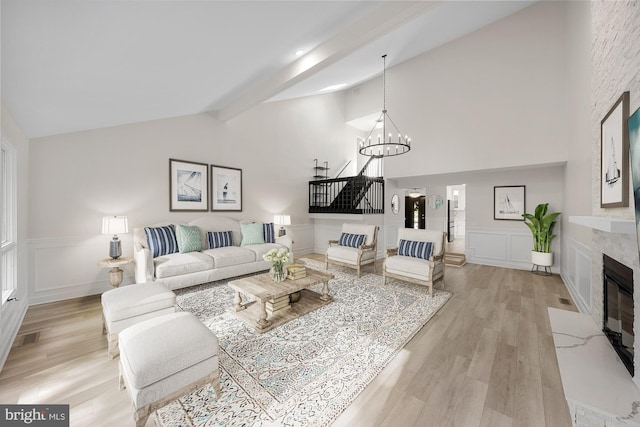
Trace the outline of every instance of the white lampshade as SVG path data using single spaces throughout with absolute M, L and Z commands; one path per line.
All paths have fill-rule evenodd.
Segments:
M 107 234 L 111 235 L 124 234 L 128 233 L 128 222 L 126 216 L 113 216 L 109 217 L 103 217 L 102 226 L 102 234 Z
M 274 215 L 274 223 L 277 225 L 291 225 L 291 219 L 290 215 Z

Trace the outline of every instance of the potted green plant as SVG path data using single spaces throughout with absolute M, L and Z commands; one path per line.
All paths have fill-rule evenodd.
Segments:
M 550 267 L 553 263 L 553 255 L 550 250 L 550 246 L 552 239 L 557 236 L 552 234 L 556 219 L 561 213 L 559 212 L 547 213 L 548 207 L 548 203 L 537 205 L 533 216 L 526 213 L 522 215 L 525 219 L 525 223 L 532 232 L 534 245 L 532 252 L 532 263 L 536 265 Z

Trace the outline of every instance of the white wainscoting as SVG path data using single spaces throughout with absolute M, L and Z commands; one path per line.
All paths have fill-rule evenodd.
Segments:
M 565 261 L 562 273 L 562 278 L 568 290 L 581 313 L 589 314 L 591 311 L 591 297 L 592 253 L 591 249 L 585 245 L 572 239 L 567 239 L 563 258 Z
M 295 258 L 314 252 L 314 228 L 313 224 L 296 224 L 294 225 L 286 226 L 287 234 L 293 241 L 293 250 Z
M 109 269 L 102 268 L 97 265 L 98 260 L 108 257 L 109 244 L 110 236 L 99 236 L 95 237 L 75 237 L 36 239 L 28 240 L 29 272 L 29 301 L 31 305 L 103 293 L 111 288 L 108 276 Z M 119 236 L 122 242 L 123 256 L 132 257 L 132 234 Z M 123 285 L 134 283 L 133 272 L 133 264 L 123 267 Z
M 383 228 L 383 236 L 384 240 L 380 244 L 379 246 L 382 246 L 384 250 L 383 257 L 387 256 L 386 255 L 386 249 L 390 248 L 397 247 L 398 241 L 398 230 L 404 227 L 405 224 L 404 219 L 399 219 L 399 220 L 386 223 Z
M 467 227 L 465 241 L 465 253 L 468 262 L 479 264 L 496 266 L 519 269 L 531 269 L 531 247 L 532 243 L 530 231 L 527 229 L 507 229 L 473 228 Z
M 111 288 L 108 275 L 109 269 L 97 266 L 98 260 L 108 257 L 110 235 L 109 236 L 73 237 L 34 239 L 28 240 L 29 274 L 29 304 L 32 305 L 103 293 Z M 295 257 L 314 252 L 314 227 L 312 223 L 287 226 L 287 233 L 294 242 L 293 248 Z M 123 256 L 133 257 L 133 234 L 121 235 Z M 133 264 L 123 266 L 123 285 L 135 283 Z

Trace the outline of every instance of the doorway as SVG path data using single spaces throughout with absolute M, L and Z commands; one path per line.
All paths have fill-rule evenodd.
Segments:
M 424 229 L 426 223 L 425 219 L 426 197 L 422 196 L 413 197 L 411 196 L 405 196 L 405 228 Z
M 454 253 L 464 253 L 465 244 L 466 224 L 466 184 L 459 185 L 447 185 L 447 223 L 448 227 L 447 240 L 447 251 Z

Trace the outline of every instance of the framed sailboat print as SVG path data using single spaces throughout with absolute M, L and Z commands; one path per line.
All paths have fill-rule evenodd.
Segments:
M 208 164 L 199 163 L 173 159 L 169 159 L 170 169 L 170 211 L 174 212 L 185 211 L 208 211 L 209 207 L 209 203 L 208 199 L 209 193 Z
M 211 211 L 242 211 L 242 169 L 215 165 L 211 165 L 211 177 L 212 183 L 211 187 L 212 195 Z
M 623 93 L 606 115 L 601 122 L 601 208 L 629 207 L 629 141 L 627 123 L 629 115 L 629 91 Z
M 525 185 L 518 185 L 516 186 L 494 186 L 494 220 L 513 220 L 524 221 L 523 215 L 525 212 Z

